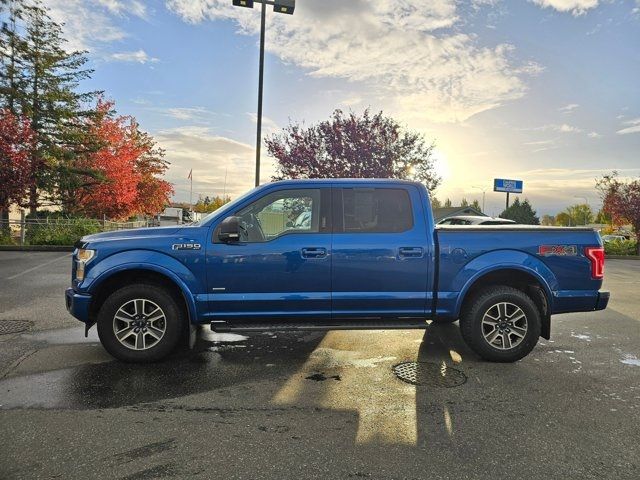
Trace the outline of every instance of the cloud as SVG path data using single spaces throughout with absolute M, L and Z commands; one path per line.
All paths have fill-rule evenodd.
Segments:
M 171 164 L 166 178 L 175 185 L 177 199 L 181 201 L 189 201 L 189 182 L 187 178 L 189 171 L 193 169 L 194 202 L 198 194 L 207 195 L 222 195 L 225 190 L 225 175 L 226 177 L 226 193 L 235 197 L 246 191 L 253 186 L 255 163 L 255 150 L 253 146 L 214 134 L 209 128 L 198 125 L 191 125 L 156 132 L 154 136 L 160 146 L 166 150 L 166 158 Z M 262 175 L 263 181 L 268 181 L 274 171 L 272 159 L 264 157 L 262 161 L 263 171 Z
M 540 141 L 535 141 L 525 142 L 524 145 L 531 146 L 542 146 L 555 144 L 553 140 L 542 140 Z
M 455 0 L 439 0 L 428 2 L 418 2 L 406 0 L 325 0 L 300 2 L 294 16 L 269 14 L 268 49 L 283 61 L 305 69 L 310 76 L 325 78 L 330 77 L 364 84 L 369 91 L 374 91 L 384 98 L 388 110 L 401 110 L 407 121 L 416 119 L 448 122 L 465 120 L 474 115 L 523 96 L 526 90 L 525 78 L 540 71 L 540 67 L 532 62 L 514 66 L 512 59 L 514 48 L 510 45 L 479 46 L 475 36 L 458 32 L 457 27 L 460 23 Z M 167 6 L 187 22 L 196 23 L 208 20 L 229 20 L 235 22 L 241 34 L 255 35 L 259 28 L 259 16 L 255 11 L 234 7 L 226 0 L 167 0 Z
M 154 63 L 159 61 L 159 59 L 154 57 L 150 57 L 144 50 L 140 49 L 136 51 L 114 53 L 110 55 L 109 59 L 116 61 L 131 62 L 135 62 L 143 64 L 148 63 Z
M 201 106 L 197 106 L 195 107 L 175 107 L 163 109 L 156 109 L 165 115 L 178 120 L 190 121 L 199 124 L 205 124 L 210 125 L 212 117 L 216 116 L 216 113 L 209 110 Z
M 635 119 L 623 122 L 623 125 L 627 125 L 628 126 L 616 132 L 616 133 L 620 135 L 636 133 L 640 133 L 640 118 Z
M 275 133 L 279 133 L 281 130 L 275 121 L 270 118 L 263 115 L 262 118 L 262 133 L 263 137 L 267 135 L 270 135 Z M 257 125 L 257 114 L 252 112 L 247 113 L 252 123 Z
M 142 18 L 146 18 L 147 14 L 146 4 L 138 0 L 122 1 L 124 0 L 93 0 L 93 3 L 106 8 L 110 13 L 123 16 L 130 14 Z
M 604 135 L 599 134 L 598 132 L 592 131 L 587 134 L 588 137 L 593 138 L 600 138 Z
M 560 12 L 569 12 L 576 16 L 584 14 L 590 9 L 597 8 L 599 1 L 597 0 L 529 0 L 544 8 L 552 8 Z
M 565 113 L 569 113 L 579 107 L 579 104 L 572 103 L 574 104 L 569 104 L 558 109 L 559 111 Z
M 94 50 L 102 44 L 121 40 L 127 37 L 127 33 L 120 27 L 122 17 L 134 16 L 146 19 L 147 11 L 145 4 L 138 0 L 44 0 L 44 5 L 49 8 L 52 19 L 59 23 L 64 23 L 64 30 L 67 41 L 66 48 L 70 50 Z M 120 21 L 114 22 L 113 15 L 118 16 Z
M 578 133 L 582 131 L 580 128 L 564 123 L 562 124 L 549 124 L 538 127 L 531 128 L 524 130 L 545 131 L 553 131 L 561 133 Z

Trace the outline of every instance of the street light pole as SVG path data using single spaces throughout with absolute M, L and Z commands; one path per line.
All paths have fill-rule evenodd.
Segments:
M 587 205 L 590 209 L 590 205 L 587 198 L 582 196 L 574 196 L 574 198 L 583 199 L 585 200 L 585 205 Z M 586 210 L 583 216 L 583 225 L 587 226 L 586 225 L 587 223 L 586 221 L 587 217 L 587 213 Z
M 273 5 L 274 12 L 292 15 L 295 9 L 295 0 L 231 0 L 234 6 L 249 8 L 253 8 L 255 2 L 261 3 L 260 51 L 259 56 L 259 71 L 258 94 L 257 123 L 256 139 L 255 184 L 256 188 L 260 183 L 260 168 L 261 146 L 262 113 L 263 109 L 263 91 L 264 69 L 265 32 L 266 22 L 266 5 Z
M 482 209 L 482 213 L 485 213 L 485 201 L 486 187 L 474 186 L 472 187 L 481 190 L 483 194 Z
M 256 156 L 255 175 L 255 187 L 259 186 L 260 182 L 260 167 L 261 145 L 262 112 L 263 108 L 263 90 L 264 68 L 264 54 L 265 36 L 266 14 L 266 3 L 263 2 L 261 8 L 261 20 L 260 43 L 259 74 L 258 97 L 257 120 Z

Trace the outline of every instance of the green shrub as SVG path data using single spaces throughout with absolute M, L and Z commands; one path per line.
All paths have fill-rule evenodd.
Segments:
M 0 229 L 0 245 L 15 245 L 16 243 L 14 239 L 10 233 L 5 229 Z
M 60 219 L 47 222 L 29 223 L 26 228 L 25 243 L 29 245 L 72 245 L 82 237 L 82 236 L 100 232 L 102 231 L 102 226 L 98 221 L 89 219 L 78 219 L 68 220 Z
M 604 243 L 605 253 L 608 255 L 637 255 L 637 241 L 631 240 L 625 240 L 623 241 L 613 241 Z

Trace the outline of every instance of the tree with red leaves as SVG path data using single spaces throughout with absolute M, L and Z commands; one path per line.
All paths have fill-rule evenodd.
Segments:
M 31 165 L 29 160 L 34 141 L 34 134 L 28 120 L 19 118 L 8 109 L 0 110 L 0 220 L 5 220 L 2 224 L 4 230 L 8 230 L 8 213 L 11 203 L 21 203 L 27 195 L 32 182 Z
M 138 130 L 137 132 L 136 143 L 142 148 L 143 152 L 136 160 L 135 169 L 139 176 L 138 180 L 136 202 L 135 200 L 136 213 L 147 215 L 155 215 L 162 211 L 167 204 L 169 204 L 170 197 L 173 193 L 173 188 L 170 183 L 160 178 L 166 171 L 168 167 L 168 162 L 164 160 L 164 150 L 157 147 L 152 137 L 146 133 Z
M 424 183 L 430 190 L 434 190 L 439 184 L 441 180 L 435 172 L 432 154 L 434 145 L 427 142 L 421 134 L 404 130 L 393 118 L 384 116 L 382 112 L 373 115 L 367 110 L 360 116 L 353 113 L 346 114 L 336 109 L 329 120 L 306 128 L 297 124 L 288 126 L 283 133 L 274 135 L 266 141 L 268 152 L 278 161 L 276 179 L 301 178 L 388 178 L 411 179 Z
M 125 116 L 117 116 L 113 114 L 113 102 L 100 99 L 96 107 L 97 115 L 90 119 L 89 130 L 91 137 L 97 140 L 99 147 L 94 151 L 88 153 L 75 164 L 76 172 L 87 172 L 83 175 L 75 175 L 82 179 L 82 184 L 66 185 L 66 210 L 73 214 L 81 214 L 100 218 L 105 217 L 122 220 L 137 214 L 153 215 L 159 213 L 168 202 L 173 189 L 169 183 L 159 178 L 168 169 L 168 164 L 163 158 L 164 152 L 156 146 L 152 138 L 138 129 L 138 125 L 133 117 Z
M 618 173 L 614 171 L 612 174 L 603 176 L 597 183 L 598 188 L 601 192 L 603 200 L 603 211 L 612 218 L 614 224 L 618 224 L 631 223 L 636 236 L 640 235 L 640 179 L 632 180 L 627 182 L 621 181 L 618 177 Z M 637 254 L 640 255 L 640 238 L 637 244 Z

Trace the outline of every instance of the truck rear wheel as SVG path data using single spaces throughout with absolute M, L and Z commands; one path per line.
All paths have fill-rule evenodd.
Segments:
M 111 355 L 122 361 L 142 363 L 157 361 L 165 357 L 173 351 L 181 338 L 186 325 L 182 309 L 171 293 L 159 286 L 146 284 L 137 284 L 123 287 L 110 295 L 100 309 L 97 322 L 98 333 L 102 344 Z
M 472 350 L 484 359 L 496 362 L 514 362 L 526 356 L 536 346 L 541 330 L 541 323 L 540 314 L 533 300 L 522 291 L 508 286 L 493 286 L 481 290 L 475 294 L 463 311 L 460 318 L 460 326 L 463 339 Z

